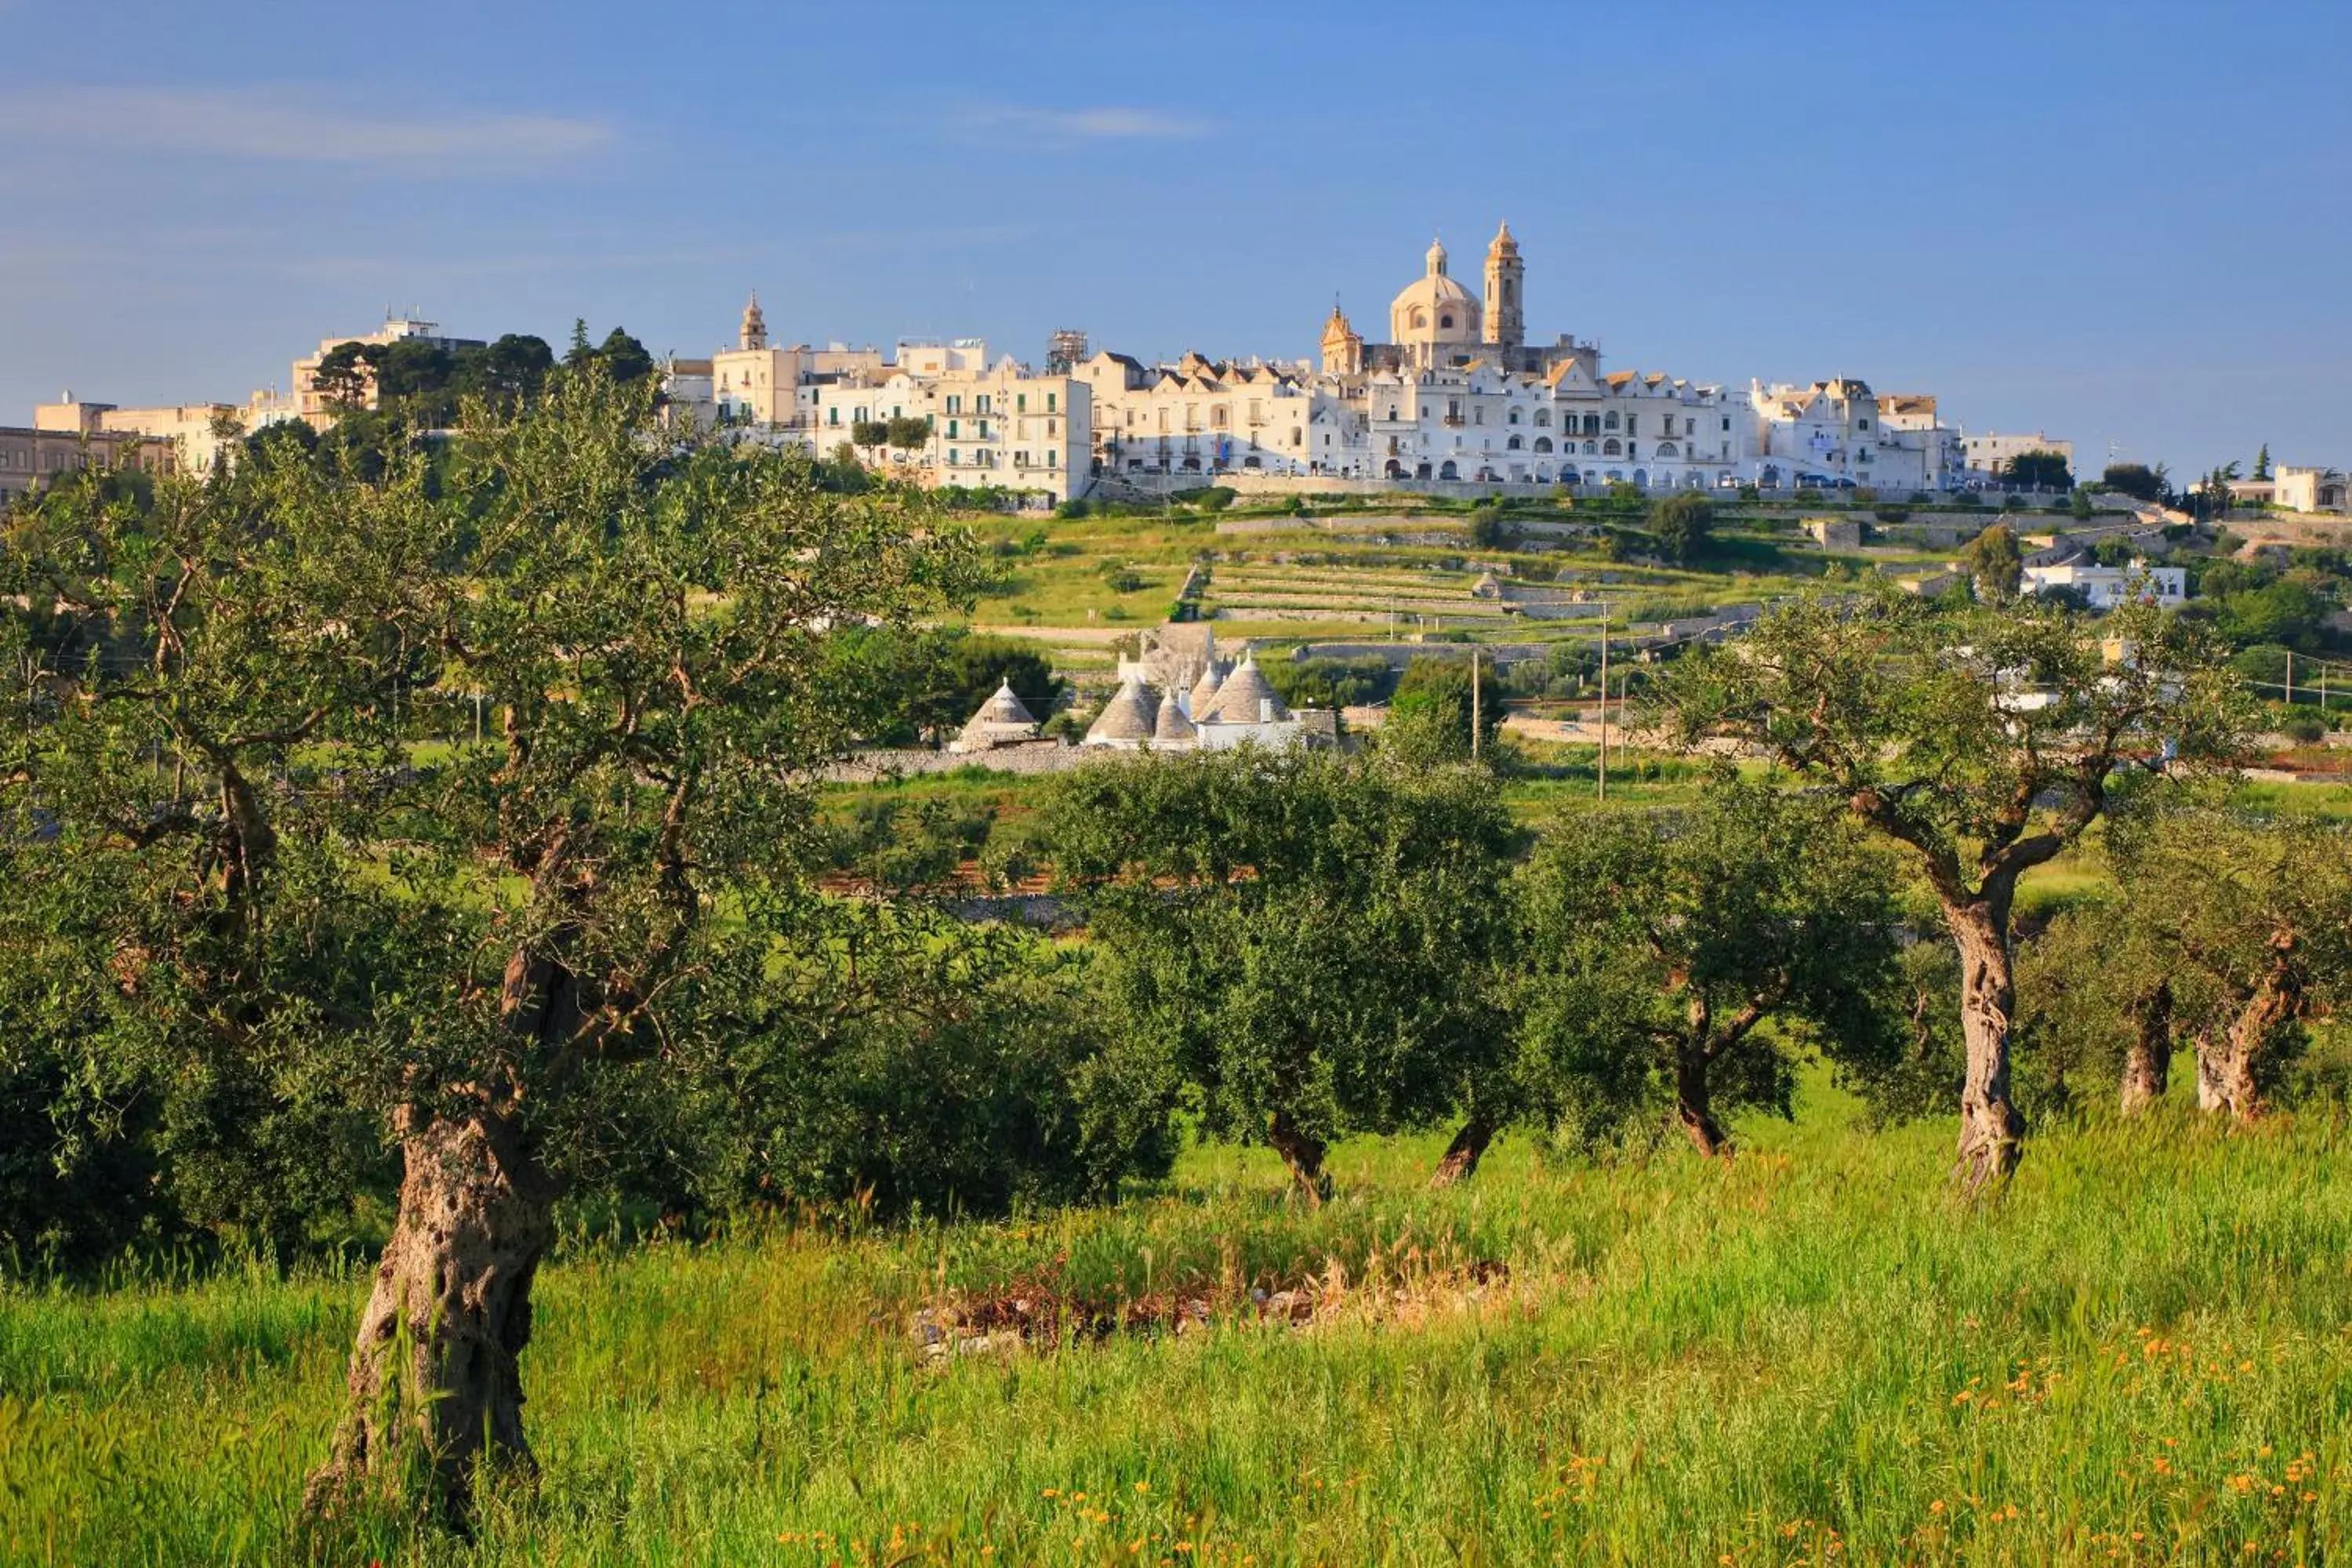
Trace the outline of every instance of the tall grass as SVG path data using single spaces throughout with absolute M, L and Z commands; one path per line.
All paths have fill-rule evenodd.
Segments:
M 470 1543 L 363 1518 L 307 1538 L 296 1527 L 300 1479 L 325 1447 L 360 1279 L 336 1272 L 125 1280 L 101 1292 L 22 1289 L 0 1298 L 0 1555 L 24 1562 L 843 1563 L 2320 1563 L 2352 1541 L 2345 1436 L 2352 1428 L 2352 1138 L 2320 1115 L 2231 1135 L 2175 1107 L 2145 1126 L 2054 1129 L 2038 1141 L 2004 1204 L 1974 1211 L 1946 1197 L 1947 1130 L 1853 1132 L 1850 1106 L 1815 1084 L 1798 1124 L 1757 1121 L 1727 1166 L 1672 1153 L 1615 1168 L 1554 1166 L 1507 1142 L 1466 1189 L 1425 1191 L 1434 1142 L 1360 1142 L 1337 1152 L 1338 1202 L 1316 1215 L 1288 1206 L 1279 1170 L 1259 1152 L 1197 1151 L 1165 1191 L 1116 1209 L 844 1237 L 786 1229 L 697 1247 L 576 1247 L 545 1273 L 526 1375 L 542 1482 L 495 1494 Z M 1351 1287 L 1305 1330 L 1233 1318 L 1196 1331 L 924 1362 L 904 1328 L 918 1303 L 1026 1280 L 1106 1297 L 1214 1280 L 1274 1289 L 1311 1277 Z M 1508 1279 L 1456 1290 L 1411 1259 L 1499 1260 Z M 1375 1278 L 1397 1285 L 1378 1310 L 1346 1310 Z

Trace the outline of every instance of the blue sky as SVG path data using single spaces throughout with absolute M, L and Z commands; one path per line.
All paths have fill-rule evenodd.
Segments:
M 63 389 L 121 404 L 225 398 L 283 379 L 298 351 L 411 305 L 465 336 L 625 324 L 656 352 L 708 353 L 757 287 L 777 335 L 814 342 L 974 333 L 1033 360 L 1058 324 L 1135 354 L 1309 354 L 1335 293 L 1371 337 L 1436 230 L 1469 278 L 1501 216 L 1527 255 L 1529 332 L 1597 338 L 1610 364 L 1727 382 L 1860 375 L 1883 391 L 1934 391 L 1967 426 L 2069 435 L 2094 468 L 2114 443 L 2185 475 L 2268 445 L 2280 461 L 2352 463 L 2352 1 L 1757 5 L 1742 0 L 1385 5 L 793 4 L 255 0 L 0 0 L 0 423 Z

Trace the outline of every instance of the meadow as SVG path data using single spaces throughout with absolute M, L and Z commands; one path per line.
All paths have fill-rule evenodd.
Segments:
M 1168 1183 L 1114 1208 L 883 1230 L 782 1222 L 698 1244 L 569 1242 L 543 1274 L 525 1376 L 541 1482 L 494 1493 L 470 1542 L 364 1516 L 309 1534 L 298 1523 L 302 1477 L 325 1449 L 365 1264 L 189 1275 L 126 1267 L 100 1290 L 17 1284 L 0 1290 L 0 1557 L 10 1563 L 2323 1563 L 2352 1543 L 2352 1167 L 2344 1121 L 2315 1111 L 2231 1134 L 2176 1101 L 2145 1122 L 2045 1128 L 2004 1202 L 1964 1209 L 1947 1194 L 1948 1125 L 1860 1131 L 1855 1101 L 1812 1078 L 1793 1122 L 1745 1121 L 1736 1160 L 1703 1163 L 1675 1144 L 1601 1165 L 1557 1162 L 1508 1137 L 1465 1187 L 1424 1187 L 1440 1140 L 1357 1141 L 1337 1151 L 1338 1198 L 1319 1212 L 1295 1207 L 1264 1152 L 1195 1148 Z M 1064 1331 L 934 1358 L 908 1327 L 919 1308 L 1011 1297 L 1065 1307 Z

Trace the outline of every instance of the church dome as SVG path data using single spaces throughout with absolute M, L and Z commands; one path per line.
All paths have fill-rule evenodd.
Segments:
M 1475 294 L 1446 273 L 1448 257 L 1442 242 L 1433 243 L 1427 254 L 1425 275 L 1397 294 L 1391 307 L 1391 341 L 1401 344 L 1476 342 L 1481 339 L 1481 308 Z

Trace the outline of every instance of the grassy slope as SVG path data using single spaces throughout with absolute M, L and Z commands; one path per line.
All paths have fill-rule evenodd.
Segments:
M 1842 1097 L 1815 1084 L 1799 1123 L 1744 1126 L 1748 1153 L 1717 1169 L 1679 1153 L 1621 1170 L 1548 1169 L 1507 1142 L 1469 1190 L 1433 1196 L 1419 1186 L 1434 1142 L 1356 1143 L 1339 1152 L 1341 1200 L 1319 1217 L 1290 1212 L 1262 1154 L 1195 1153 L 1171 1191 L 1116 1210 L 829 1241 L 789 1236 L 572 1257 L 547 1271 L 527 1373 L 546 1479 L 537 1501 L 501 1503 L 475 1549 L 368 1535 L 336 1542 L 335 1562 L 1273 1563 L 2318 1562 L 2352 1540 L 2345 1435 L 2352 1426 L 2352 1175 L 2344 1128 L 2314 1117 L 2231 1138 L 2173 1119 L 2137 1131 L 2056 1131 L 2039 1141 L 2005 1207 L 1959 1212 L 1943 1196 L 1944 1127 L 1859 1136 Z M 256 1561 L 284 1552 L 302 1472 L 323 1447 L 357 1286 L 345 1278 L 129 1286 L 99 1298 L 0 1295 L 0 1554 L 14 1562 Z M 1066 1260 L 1065 1279 L 1095 1293 L 1199 1275 L 1282 1281 L 1339 1259 L 1350 1279 L 1412 1284 L 1436 1265 L 1474 1256 L 1508 1262 L 1511 1282 L 1472 1302 L 1441 1289 L 1377 1311 L 1359 1287 L 1333 1322 L 1302 1332 L 1233 1324 L 1195 1335 L 922 1367 L 891 1324 L 940 1283 L 985 1288 Z

